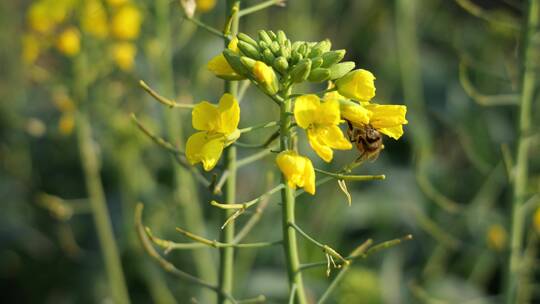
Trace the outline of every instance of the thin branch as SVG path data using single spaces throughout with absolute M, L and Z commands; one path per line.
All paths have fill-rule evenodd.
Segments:
M 490 23 L 507 27 L 513 30 L 520 30 L 520 24 L 513 18 L 505 18 L 507 19 L 500 18 L 499 14 L 492 13 L 484 9 L 470 0 L 454 0 L 457 4 L 472 15 Z
M 385 179 L 385 175 L 349 175 L 340 173 L 336 173 L 330 172 L 315 168 L 315 171 L 332 177 L 338 179 L 342 180 L 357 181 L 364 181 L 379 180 L 383 180 Z
M 211 201 L 211 205 L 217 207 L 221 209 L 238 209 L 245 210 L 254 205 L 260 202 L 266 198 L 279 191 L 284 188 L 284 184 L 279 184 L 279 185 L 275 187 L 258 197 L 252 200 L 243 203 L 231 204 L 222 204 L 215 201 Z
M 230 294 L 221 292 L 217 287 L 202 280 L 177 268 L 171 263 L 162 257 L 153 247 L 151 242 L 148 238 L 142 223 L 142 214 L 144 206 L 142 203 L 137 203 L 135 211 L 135 223 L 138 236 L 145 251 L 149 256 L 157 262 L 159 266 L 167 272 L 172 274 L 181 279 L 192 284 L 200 286 L 211 290 L 226 297 L 233 303 L 238 303 Z
M 282 242 L 281 240 L 268 242 L 246 243 L 244 244 L 226 243 L 220 242 L 216 240 L 210 240 L 192 233 L 178 227 L 177 226 L 176 230 L 186 237 L 204 245 L 216 248 L 231 248 L 229 247 L 238 248 L 256 248 L 272 246 L 281 244 Z
M 334 290 L 342 279 L 343 279 L 350 268 L 351 264 L 347 265 L 343 265 L 342 269 L 339 272 L 332 281 L 328 287 L 322 295 L 317 304 L 323 304 Z M 352 251 L 349 256 L 353 258 L 360 256 L 366 252 L 373 242 L 371 239 L 368 239 Z
M 240 103 L 242 102 L 246 92 L 249 87 L 251 83 L 249 80 L 243 80 L 238 91 L 237 97 L 238 103 Z
M 268 0 L 263 2 L 244 9 L 241 9 L 238 14 L 239 18 L 259 11 L 275 5 L 276 6 L 284 7 L 285 5 L 286 0 Z
M 260 144 L 254 144 L 244 143 L 236 141 L 234 144 L 240 147 L 245 148 L 250 148 L 255 149 L 262 148 L 266 148 L 279 137 L 279 130 L 278 130 L 272 134 L 264 143 Z
M 196 106 L 193 104 L 184 104 L 178 103 L 161 95 L 151 88 L 142 80 L 139 80 L 139 85 L 150 95 L 157 101 L 162 104 L 170 108 L 192 109 Z
M 297 287 L 296 284 L 293 283 L 293 284 L 290 291 L 289 295 L 288 304 L 294 304 L 294 301 Z
M 272 154 L 272 149 L 267 149 L 253 154 L 237 161 L 237 167 L 238 169 L 242 167 L 252 163 L 265 157 L 270 154 Z
M 515 94 L 484 95 L 477 90 L 472 83 L 468 76 L 466 64 L 462 61 L 459 65 L 459 79 L 462 87 L 469 97 L 480 105 L 485 106 L 515 105 L 517 105 L 519 101 L 519 95 Z
M 174 145 L 163 138 L 156 135 L 149 130 L 139 121 L 134 113 L 132 113 L 131 116 L 132 121 L 135 123 L 140 130 L 157 144 L 170 152 L 175 154 L 184 155 L 184 152 L 176 148 Z
M 201 21 L 195 18 L 184 15 L 185 19 L 191 22 L 197 26 L 205 30 L 209 33 L 214 35 L 222 39 L 226 40 L 230 40 L 231 38 L 230 36 L 223 33 L 217 29 L 213 27 L 208 25 Z
M 298 232 L 305 238 L 314 244 L 318 247 L 322 249 L 325 254 L 328 254 L 342 261 L 345 265 L 349 264 L 349 261 L 345 259 L 342 255 L 329 246 L 321 243 L 317 241 L 317 240 L 310 236 L 300 228 L 297 224 L 291 222 L 287 223 L 292 227 Z
M 379 251 L 382 249 L 390 248 L 394 246 L 398 245 L 406 241 L 414 239 L 410 234 L 404 237 L 397 239 L 386 241 L 378 244 L 372 247 L 364 253 L 354 256 L 347 256 L 345 259 L 350 262 L 352 262 L 357 259 L 364 259 L 370 256 L 370 255 Z M 320 261 L 322 262 L 307 263 L 301 265 L 299 271 L 303 271 L 312 268 L 320 267 L 328 265 L 326 261 Z
M 278 126 L 278 121 L 271 121 L 273 122 L 269 122 L 261 124 L 260 124 L 250 127 L 248 127 L 240 129 L 239 130 L 240 133 L 245 133 L 260 129 Z

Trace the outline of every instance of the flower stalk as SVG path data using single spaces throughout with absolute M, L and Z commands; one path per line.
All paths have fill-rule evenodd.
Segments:
M 523 206 L 526 201 L 528 178 L 528 163 L 530 143 L 531 143 L 529 136 L 527 135 L 531 128 L 531 110 L 535 92 L 536 76 L 534 58 L 537 51 L 533 39 L 538 30 L 540 14 L 540 0 L 528 0 L 528 18 L 524 34 L 524 54 L 522 70 L 521 99 L 520 103 L 518 139 L 513 188 L 512 218 L 511 235 L 511 250 L 506 285 L 506 303 L 515 303 L 517 296 L 523 271 L 523 243 L 525 236 L 525 214 Z
M 287 270 L 289 279 L 290 292 L 293 293 L 292 285 L 296 287 L 294 291 L 296 300 L 295 303 L 302 304 L 307 303 L 303 282 L 302 275 L 299 270 L 300 266 L 296 234 L 296 230 L 291 226 L 295 224 L 295 190 L 287 185 L 286 177 L 282 174 L 282 182 L 284 186 L 281 193 L 283 203 L 282 210 L 282 224 L 284 245 L 283 245 L 285 253 Z M 280 105 L 280 151 L 285 151 L 291 149 L 291 133 L 292 117 L 288 113 L 292 112 L 292 100 L 289 96 L 291 91 L 285 93 L 283 101 Z
M 234 271 L 234 247 L 225 247 L 220 249 L 220 260 L 218 286 L 222 293 L 232 293 L 233 289 Z M 236 199 L 236 184 L 237 166 L 236 162 L 237 154 L 235 145 L 231 145 L 226 150 L 226 169 L 228 173 L 225 188 L 225 195 L 226 203 L 234 203 Z M 240 0 L 226 0 L 226 17 L 229 21 L 225 27 L 224 32 L 226 37 L 229 34 L 233 36 L 238 32 L 239 20 L 237 12 L 240 6 Z M 232 243 L 235 236 L 235 226 L 233 220 L 222 228 L 221 243 Z M 225 92 L 230 94 L 236 96 L 238 92 L 238 83 L 234 81 L 225 81 Z M 223 221 L 226 222 L 233 214 L 234 210 L 226 210 L 223 213 Z M 218 294 L 218 303 L 231 303 L 224 297 Z M 226 49 L 230 41 L 225 40 L 225 47 Z

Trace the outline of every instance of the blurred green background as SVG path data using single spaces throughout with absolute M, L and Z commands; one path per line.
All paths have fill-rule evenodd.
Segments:
M 240 31 L 255 36 L 258 29 L 283 29 L 292 40 L 331 40 L 335 49 L 347 49 L 346 59 L 376 74 L 377 102 L 408 105 L 406 135 L 398 141 L 387 139 L 381 157 L 357 169 L 358 174 L 386 174 L 386 180 L 347 185 L 354 201 L 350 207 L 335 181 L 319 187 L 316 196 L 302 196 L 297 206 L 298 224 L 316 238 L 345 254 L 369 237 L 378 242 L 413 234 L 414 239 L 356 262 L 332 297 L 331 303 L 501 303 L 507 266 L 512 192 L 509 180 L 518 134 L 516 130 L 521 72 L 522 30 L 526 15 L 526 1 L 510 0 L 478 1 L 402 0 L 324 1 L 290 0 L 285 7 L 273 7 L 241 19 Z M 75 7 L 50 34 L 36 34 L 29 17 L 33 1 L 1 1 L 0 6 L 0 298 L 3 303 L 111 303 L 111 295 L 88 201 L 77 133 L 77 113 L 84 112 L 93 132 L 91 145 L 96 148 L 104 191 L 132 303 L 190 303 L 201 297 L 201 290 L 164 273 L 143 251 L 136 237 L 133 218 L 135 202 L 145 202 L 144 221 L 156 235 L 180 242 L 185 241 L 173 228 L 191 226 L 210 239 L 218 239 L 222 211 L 209 206 L 213 197 L 200 185 L 197 192 L 175 192 L 184 183 L 173 178 L 182 171 L 166 151 L 150 141 L 129 119 L 134 112 L 150 130 L 178 144 L 193 132 L 189 111 L 168 109 L 152 100 L 137 84 L 141 78 L 164 95 L 183 102 L 218 101 L 224 83 L 206 70 L 206 62 L 222 50 L 222 41 L 184 20 L 179 1 L 128 1 L 140 11 L 140 33 L 124 40 L 112 31 L 101 36 L 83 28 L 84 15 L 95 30 L 100 20 L 95 8 L 83 13 L 91 1 L 76 1 Z M 257 250 L 240 250 L 236 252 L 235 295 L 242 298 L 264 294 L 270 303 L 284 303 L 288 297 L 283 254 L 278 246 Z M 530 261 L 520 300 L 524 303 L 540 301 L 538 238 L 540 219 L 537 200 L 526 216 L 525 258 Z M 276 170 L 271 155 L 257 163 L 239 170 L 238 201 L 250 200 L 266 190 Z M 252 87 L 243 100 L 240 127 L 277 119 L 278 108 Z M 530 147 L 528 197 L 538 198 L 540 183 L 539 95 L 537 89 L 532 111 L 533 133 Z M 194 274 L 204 268 L 217 269 L 217 250 L 200 248 L 194 252 L 174 251 L 165 256 L 179 268 Z M 275 240 L 281 236 L 279 199 L 276 195 L 270 201 L 259 223 L 245 241 Z M 79 28 L 86 62 L 60 52 L 58 38 L 70 25 Z M 323 267 L 305 271 L 309 297 L 315 300 L 330 282 Z M 196 17 L 219 29 L 225 24 L 224 0 L 200 9 Z M 335 171 L 357 157 L 350 152 L 338 152 L 331 168 L 309 153 L 316 167 Z M 120 63 L 114 48 L 126 40 L 137 49 L 132 66 Z M 300 238 L 301 258 L 304 262 L 325 260 L 320 250 Z M 107 17 L 115 15 L 115 1 L 101 1 Z M 243 141 L 256 143 L 269 132 L 250 133 Z M 78 100 L 81 74 L 87 80 L 84 101 Z M 192 223 L 200 210 L 205 221 Z M 241 158 L 255 151 L 239 149 Z M 258 4 L 257 0 L 245 0 L 243 6 Z M 55 12 L 64 1 L 52 1 Z M 207 258 L 204 263 L 193 262 L 199 255 Z M 241 226 L 248 217 L 243 216 L 236 223 Z M 32 58 L 32 45 L 39 51 Z M 183 130 L 173 124 L 177 119 Z

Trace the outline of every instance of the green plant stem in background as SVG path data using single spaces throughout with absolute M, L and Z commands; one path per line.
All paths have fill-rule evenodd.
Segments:
M 522 264 L 523 256 L 524 227 L 525 223 L 525 214 L 522 207 L 526 199 L 528 179 L 528 164 L 530 141 L 528 134 L 531 128 L 531 112 L 535 89 L 537 63 L 534 58 L 538 51 L 533 40 L 535 34 L 538 30 L 540 14 L 540 0 L 528 0 L 528 18 L 525 29 L 523 42 L 524 50 L 522 65 L 522 73 L 521 95 L 519 121 L 519 134 L 517 147 L 514 182 L 513 187 L 512 221 L 511 232 L 511 250 L 507 277 L 506 298 L 507 303 L 515 303 L 523 270 Z M 538 40 L 536 36 L 536 46 Z
M 307 303 L 301 272 L 299 270 L 300 266 L 296 235 L 296 231 L 292 225 L 295 224 L 295 191 L 287 185 L 286 178 L 282 174 L 282 181 L 285 185 L 281 191 L 283 204 L 282 209 L 283 243 L 289 280 L 289 284 L 290 292 L 295 285 L 296 299 L 293 303 L 303 304 Z M 292 119 L 289 114 L 292 110 L 292 99 L 287 94 L 280 106 L 280 151 L 291 149 L 291 131 Z
M 229 247 L 220 249 L 220 254 L 219 277 L 218 286 L 222 292 L 218 297 L 218 303 L 231 303 L 221 294 L 226 293 L 232 294 L 234 279 L 234 247 Z M 236 200 L 236 183 L 237 167 L 236 163 L 237 153 L 235 145 L 231 145 L 225 150 L 226 158 L 226 168 L 228 175 L 225 187 L 225 202 L 232 205 Z M 226 0 L 226 18 L 231 18 L 230 23 L 230 35 L 234 36 L 238 33 L 239 18 L 237 13 L 232 13 L 234 9 L 239 9 L 240 4 L 240 0 Z M 226 243 L 232 243 L 235 236 L 235 223 L 232 221 L 222 229 L 221 242 Z M 224 89 L 225 93 L 229 93 L 236 97 L 239 83 L 233 81 L 226 81 Z M 233 214 L 234 210 L 225 210 L 223 213 L 223 222 L 226 222 L 229 217 Z M 225 40 L 225 49 L 229 42 Z
M 85 76 L 86 70 L 86 58 L 84 52 L 80 53 L 74 65 L 75 81 L 75 90 L 74 94 L 79 106 L 79 111 L 77 114 L 77 128 L 76 133 L 84 177 L 94 220 L 96 226 L 97 234 L 103 256 L 112 298 L 115 303 L 124 304 L 129 303 L 129 298 L 121 263 L 106 202 L 105 196 L 100 175 L 100 166 L 99 161 L 92 136 L 92 130 L 85 111 L 88 105 L 87 96 L 88 84 Z
M 171 41 L 170 1 L 166 0 L 160 0 L 155 2 L 156 14 L 156 24 L 157 36 L 162 47 L 161 52 L 161 56 L 153 63 L 158 69 L 159 76 L 160 90 L 165 96 L 176 96 L 174 86 L 174 74 L 172 68 L 172 55 L 171 51 L 173 48 Z M 178 165 L 171 156 L 171 165 L 174 171 L 174 183 L 175 191 L 174 196 L 177 203 L 182 207 L 183 215 L 183 220 L 187 229 L 199 234 L 205 235 L 204 219 L 196 191 L 195 184 L 190 172 Z M 211 252 L 207 249 L 202 249 L 192 254 L 198 275 L 201 279 L 207 282 L 216 282 L 216 273 Z M 164 111 L 167 134 L 171 142 L 175 144 L 179 144 L 183 142 L 183 132 L 177 111 L 166 108 Z M 215 296 L 212 292 L 202 291 L 201 303 L 208 303 L 214 302 Z

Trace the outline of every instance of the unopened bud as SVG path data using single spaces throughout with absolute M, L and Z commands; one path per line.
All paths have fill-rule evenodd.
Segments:
M 302 59 L 292 70 L 290 73 L 291 77 L 291 80 L 296 83 L 299 83 L 306 80 L 308 77 L 310 73 L 311 69 L 311 60 L 307 59 Z

